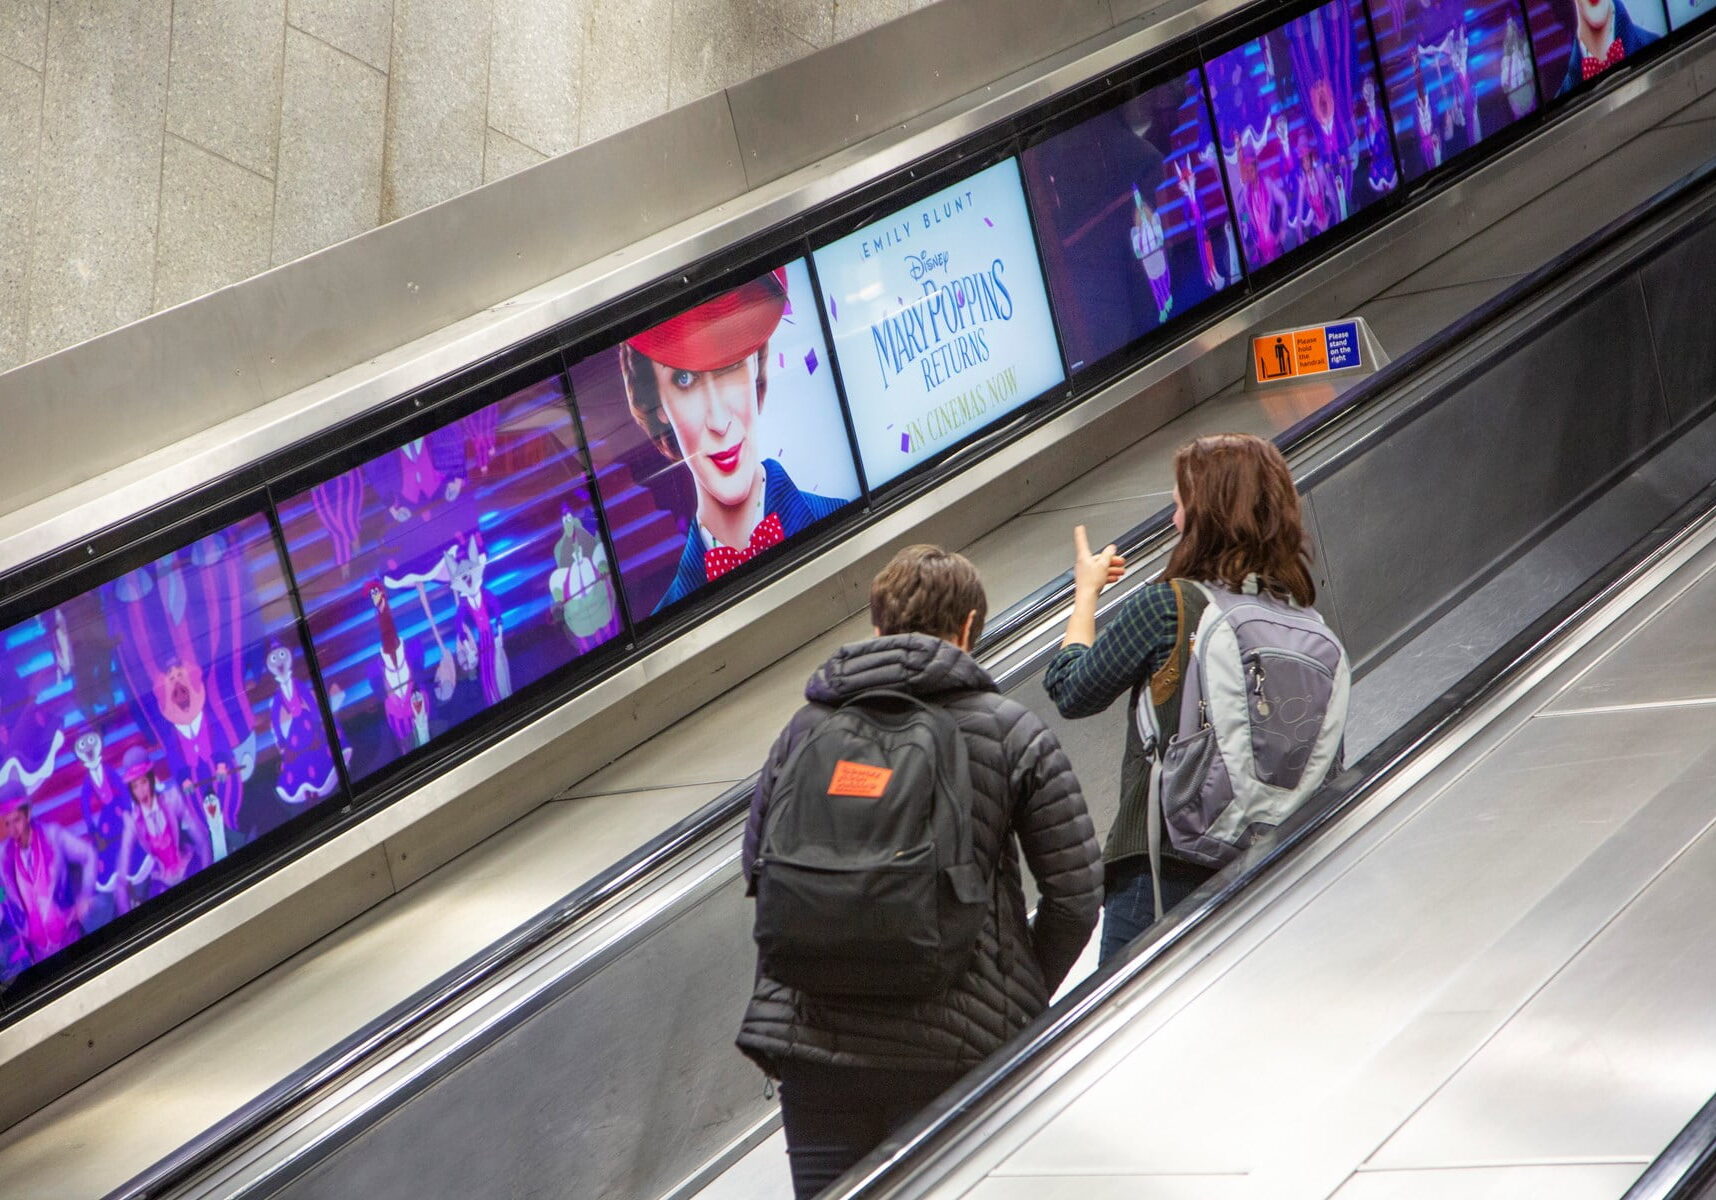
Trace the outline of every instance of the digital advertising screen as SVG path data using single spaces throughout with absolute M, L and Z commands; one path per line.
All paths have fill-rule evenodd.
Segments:
M 305 655 L 269 522 L 259 515 L 248 517 L 0 632 L 0 980 L 9 980 L 341 791 L 330 738 L 305 666 Z
M 1526 0 L 1529 31 L 1536 61 L 1540 91 L 1545 103 L 1570 94 L 1627 59 L 1641 52 L 1667 33 L 1668 23 L 1663 0 Z
M 1065 380 L 1016 160 L 1008 159 L 813 251 L 867 481 L 874 487 L 981 431 Z
M 1535 110 L 1538 102 L 1535 73 L 1520 0 L 1369 0 L 1403 172 L 1408 179 L 1416 179 Z
M 1199 75 L 1194 69 L 1030 146 L 1020 158 L 1037 223 L 1044 264 L 1068 363 L 1074 371 L 1100 360 L 1204 302 L 1239 278 L 1240 266 Z
M 1676 30 L 1685 28 L 1716 10 L 1716 0 L 1668 0 L 1667 8 L 1672 28 Z
M 1205 72 L 1247 268 L 1259 269 L 1397 189 L 1399 181 L 1386 110 L 1373 58 L 1362 0 L 1334 0 L 1210 60 Z
M 802 258 L 755 278 L 580 361 L 571 369 L 572 386 L 618 561 L 619 575 L 632 615 L 640 620 L 684 601 L 742 564 L 767 553 L 859 497 L 861 490 L 807 266 Z
M 353 780 L 362 779 L 616 636 L 623 626 L 613 572 L 602 543 L 563 380 L 558 373 L 304 491 L 278 506 L 289 556 Z

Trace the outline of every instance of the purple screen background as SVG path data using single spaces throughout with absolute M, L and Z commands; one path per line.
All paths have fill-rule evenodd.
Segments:
M 0 978 L 10 978 L 339 791 L 326 728 L 313 695 L 281 566 L 267 518 L 255 515 L 0 633 L 0 809 L 7 823 L 0 853 Z M 145 808 L 131 798 L 127 774 L 154 799 Z
M 1394 190 L 1399 182 L 1387 125 L 1386 103 L 1377 80 L 1362 0 L 1334 0 L 1213 60 L 1206 71 L 1222 152 L 1248 267 L 1260 268 Z M 1286 141 L 1279 136 L 1284 121 Z
M 600 537 L 563 380 L 558 374 L 284 502 L 279 508 L 290 557 L 354 782 L 379 769 L 617 635 L 622 621 Z M 386 603 L 386 618 L 370 593 L 376 583 Z M 398 641 L 383 634 L 389 617 Z
M 1519 0 L 1369 0 L 1390 106 L 1405 175 L 1414 179 L 1536 109 L 1537 96 L 1529 41 Z M 1460 67 L 1460 37 L 1464 29 L 1464 79 Z M 1513 26 L 1511 47 L 1508 27 Z
M 1039 229 L 1045 266 L 1068 359 L 1074 370 L 1100 359 L 1210 298 L 1237 278 L 1240 266 L 1197 70 L 1192 71 L 1034 145 L 1022 154 L 1022 165 Z M 1165 272 L 1152 279 L 1139 255 L 1134 190 L 1161 224 L 1164 247 L 1158 260 Z M 1143 137 L 1134 131 L 1149 122 Z

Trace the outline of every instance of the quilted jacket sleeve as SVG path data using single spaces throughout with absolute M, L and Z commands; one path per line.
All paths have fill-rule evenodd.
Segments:
M 1012 780 L 1015 808 L 1014 826 L 1027 864 L 1039 888 L 1040 900 L 1031 931 L 1034 951 L 1050 993 L 1057 989 L 1085 946 L 1097 922 L 1102 896 L 1103 871 L 1100 851 L 1079 782 L 1055 735 L 1033 714 L 1023 708 L 1008 737 L 1017 753 L 1009 756 L 1016 764 Z

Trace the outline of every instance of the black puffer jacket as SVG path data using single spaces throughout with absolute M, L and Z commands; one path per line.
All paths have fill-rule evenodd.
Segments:
M 973 789 L 973 849 L 987 872 L 996 865 L 996 907 L 983 926 L 971 967 L 960 982 L 936 999 L 817 1001 L 760 975 L 740 1031 L 738 1046 L 768 1071 L 783 1057 L 834 1065 L 919 1070 L 960 1070 L 975 1065 L 1041 1012 L 1085 945 L 1099 914 L 1102 874 L 1100 853 L 1079 784 L 1056 738 L 1033 712 L 998 694 L 993 680 L 970 656 L 942 639 L 912 633 L 842 646 L 805 687 L 808 701 L 778 738 L 762 771 L 745 835 L 744 863 L 748 883 L 775 774 L 830 706 L 859 691 L 886 686 L 944 702 L 967 741 Z M 1020 846 L 1042 893 L 1034 924 L 1028 924 L 1020 873 Z

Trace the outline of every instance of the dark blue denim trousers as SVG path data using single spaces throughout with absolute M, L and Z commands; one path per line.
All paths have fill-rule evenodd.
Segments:
M 964 1072 L 912 1071 L 834 1066 L 783 1059 L 776 1064 L 780 1074 L 780 1099 L 795 1200 L 810 1200 L 956 1082 Z
M 1106 964 L 1155 922 L 1154 901 L 1148 858 L 1140 855 L 1109 864 L 1106 869 L 1102 932 L 1099 953 L 1099 965 Z M 1215 872 L 1176 860 L 1163 859 L 1162 898 L 1165 912 L 1180 903 Z

